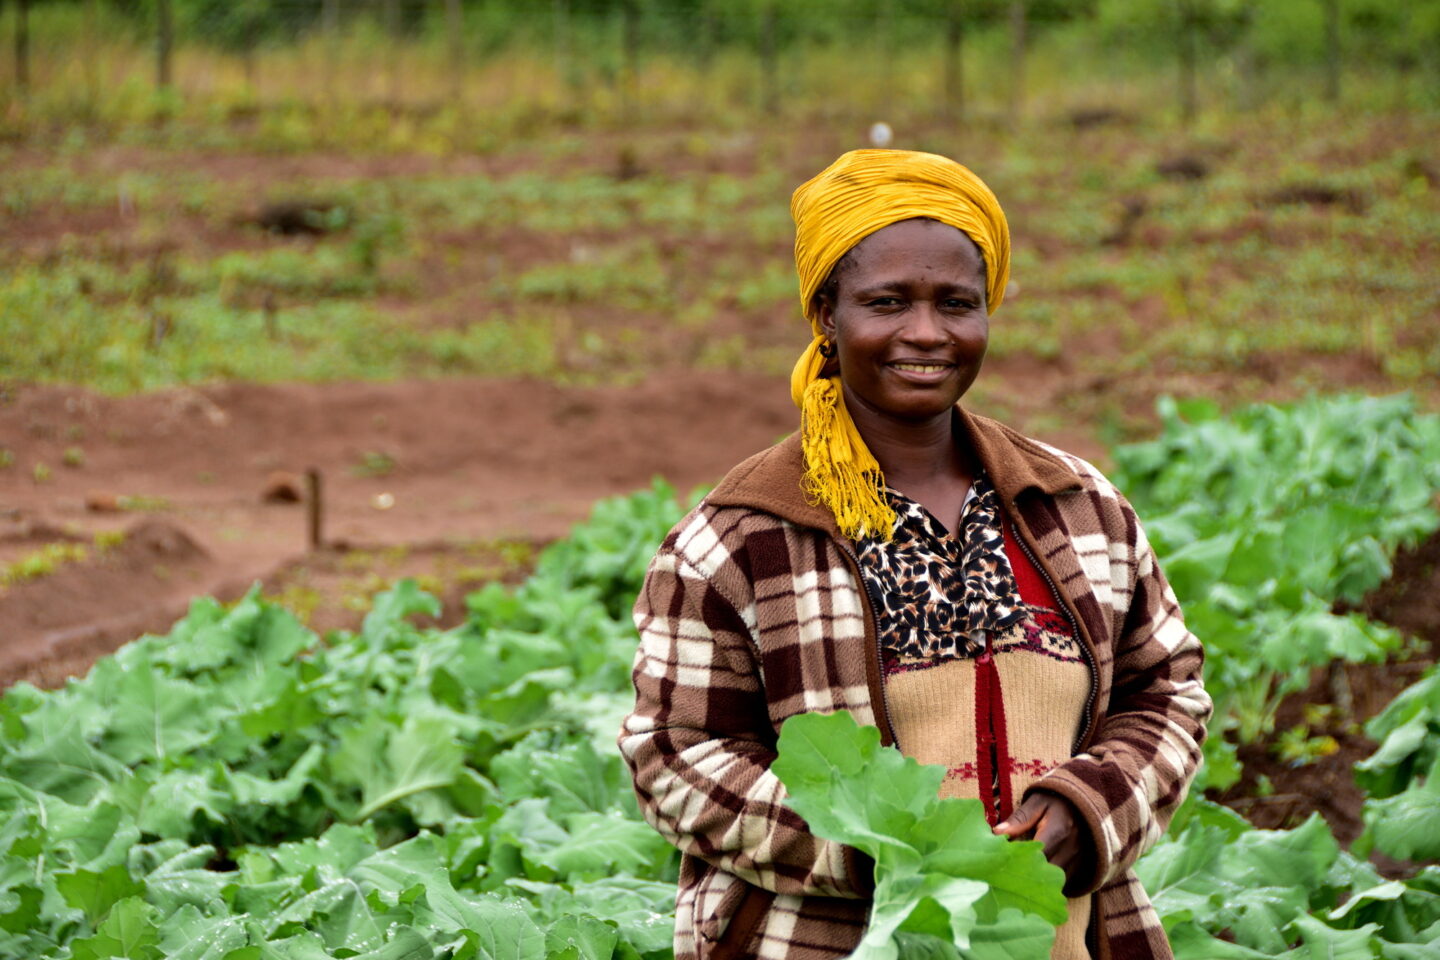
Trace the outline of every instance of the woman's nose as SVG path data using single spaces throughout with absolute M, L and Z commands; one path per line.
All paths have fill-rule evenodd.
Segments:
M 915 300 L 907 314 L 907 322 L 903 332 L 905 340 L 919 346 L 931 346 L 942 345 L 949 342 L 951 338 L 945 329 L 942 315 L 932 300 Z

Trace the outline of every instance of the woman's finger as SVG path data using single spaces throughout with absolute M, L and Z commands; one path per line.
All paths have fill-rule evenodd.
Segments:
M 992 830 L 996 834 L 1007 836 L 1015 836 L 1024 834 L 1035 828 L 1044 813 L 1046 805 L 1042 796 L 1034 795 L 1027 799 L 1005 820 L 996 825 Z

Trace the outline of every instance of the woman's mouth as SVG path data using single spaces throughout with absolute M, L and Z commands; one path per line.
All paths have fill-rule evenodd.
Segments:
M 887 365 L 900 383 L 907 384 L 917 388 L 927 388 L 948 382 L 954 370 L 954 365 L 938 361 L 898 361 Z
M 951 364 L 936 362 L 894 362 L 889 365 L 894 369 L 909 372 L 926 374 L 942 372 L 949 369 Z

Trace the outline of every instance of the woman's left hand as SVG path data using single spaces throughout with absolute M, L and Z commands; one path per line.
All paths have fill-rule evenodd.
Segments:
M 1065 872 L 1067 896 L 1077 883 L 1086 880 L 1093 871 L 1094 851 L 1088 828 L 1069 800 L 1057 794 L 1036 791 L 1024 800 L 1011 816 L 994 827 L 993 833 L 1017 839 L 1034 839 L 1042 842 L 1046 858 Z

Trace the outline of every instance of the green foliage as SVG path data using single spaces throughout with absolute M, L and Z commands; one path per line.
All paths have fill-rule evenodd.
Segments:
M 1255 830 L 1231 811 L 1204 801 L 1191 801 L 1170 831 L 1136 868 L 1181 960 L 1258 960 L 1272 958 L 1354 957 L 1358 960 L 1424 956 L 1440 946 L 1440 869 L 1430 867 L 1407 881 L 1386 881 L 1369 865 L 1340 850 L 1321 818 L 1313 816 L 1300 827 L 1287 831 Z
M 1405 689 L 1378 714 L 1366 723 L 1366 735 L 1381 743 L 1378 750 L 1356 766 L 1356 780 L 1371 796 L 1381 798 L 1392 796 L 1407 788 L 1418 774 L 1430 768 L 1440 755 L 1440 666 L 1432 666 L 1418 681 Z
M 1368 795 L 1363 812 L 1366 830 L 1356 845 L 1357 850 L 1377 849 L 1391 857 L 1413 860 L 1440 860 L 1440 835 L 1434 826 L 1440 822 L 1440 693 L 1440 667 L 1432 666 L 1421 679 L 1401 692 L 1385 709 L 1366 724 L 1366 734 L 1381 742 L 1376 752 L 1355 767 L 1355 778 Z
M 200 599 L 166 637 L 141 637 L 57 692 L 16 684 L 0 700 L 0 955 L 35 957 L 317 958 L 322 956 L 665 960 L 670 954 L 676 852 L 641 821 L 612 738 L 631 702 L 629 670 L 635 642 L 627 610 L 656 544 L 686 508 L 659 482 L 650 491 L 598 504 L 590 521 L 541 554 L 532 577 L 515 590 L 492 586 L 469 597 L 467 622 L 454 630 L 417 629 L 411 617 L 436 614 L 439 602 L 408 581 L 377 597 L 360 630 L 319 638 L 254 592 L 230 608 Z M 1332 650 L 1369 658 L 1376 637 L 1309 603 L 1287 608 L 1283 588 L 1258 576 L 1301 578 L 1316 599 L 1378 578 L 1394 544 L 1434 524 L 1404 475 L 1432 447 L 1434 423 L 1394 398 L 1245 411 L 1229 421 L 1192 409 L 1188 425 L 1175 412 L 1160 440 L 1118 454 L 1164 553 L 1194 604 L 1247 624 L 1316 633 L 1316 649 L 1285 655 L 1261 642 L 1227 649 L 1228 669 L 1276 677 Z M 876 861 L 877 901 L 863 957 L 1011 957 L 1043 954 L 1065 909 L 1057 872 L 1034 846 L 993 837 L 973 801 L 938 800 L 939 771 L 904 758 L 846 715 L 797 716 L 783 727 L 775 771 L 816 833 L 857 847 Z M 1317 818 L 1292 831 L 1255 831 L 1226 809 L 1193 799 L 1139 869 L 1182 960 L 1336 957 L 1417 960 L 1440 948 L 1440 873 L 1432 866 L 1406 881 L 1387 881 L 1340 847 Z M 1383 746 L 1358 772 L 1373 794 L 1357 853 L 1372 847 L 1397 857 L 1436 857 L 1438 676 L 1433 669 L 1366 728 Z M 1292 517 L 1328 516 L 1334 502 L 1365 515 L 1365 529 L 1338 523 L 1324 536 L 1286 531 Z M 1257 530 L 1300 546 L 1247 560 L 1241 546 Z M 1261 620 L 1234 597 L 1276 608 L 1304 625 Z M 1224 535 L 1224 522 L 1241 529 L 1202 564 L 1195 544 Z M 1297 757 L 1312 748 L 1296 734 Z
M 1012 842 L 991 832 L 978 800 L 940 799 L 938 795 L 945 768 L 923 765 L 880 743 L 879 729 L 859 726 L 846 711 L 829 715 L 805 714 L 789 718 L 782 729 L 772 769 L 789 790 L 789 803 L 817 835 L 855 847 L 874 859 L 876 888 L 867 933 L 853 956 L 859 960 L 895 960 L 904 951 L 941 951 L 952 945 L 974 960 L 998 960 L 1047 954 L 1054 940 L 1054 927 L 1067 918 L 1062 871 L 1047 862 L 1039 842 Z
M 1207 745 L 1208 785 L 1223 787 L 1238 777 L 1229 732 L 1243 744 L 1271 731 L 1280 699 L 1307 684 L 1311 668 L 1337 660 L 1378 662 L 1400 650 L 1397 632 L 1353 614 L 1332 613 L 1336 601 L 1355 603 L 1390 575 L 1390 558 L 1399 544 L 1414 543 L 1440 525 L 1431 497 L 1440 484 L 1440 417 L 1418 414 L 1407 396 L 1384 398 L 1328 398 L 1287 407 L 1255 406 L 1223 419 L 1214 403 L 1161 401 L 1162 433 L 1156 440 L 1116 449 L 1116 483 L 1131 496 L 1194 633 L 1204 638 L 1208 654 L 1206 684 L 1217 703 L 1217 722 Z
M 544 958 L 558 956 L 657 958 L 669 955 L 670 928 L 654 919 L 671 911 L 676 852 L 640 819 L 612 739 L 629 701 L 628 670 L 634 643 L 627 616 L 611 615 L 605 601 L 638 587 L 633 557 L 649 554 L 682 510 L 669 487 L 598 506 L 595 521 L 541 557 L 535 580 L 516 591 L 478 594 L 471 621 L 452 631 L 419 630 L 408 618 L 438 612 L 438 602 L 407 580 L 377 598 L 361 629 L 320 639 L 253 591 L 231 609 L 200 599 L 166 637 L 144 637 L 98 663 L 88 676 L 50 694 L 21 683 L 0 699 L 0 954 L 27 957 L 423 956 Z

